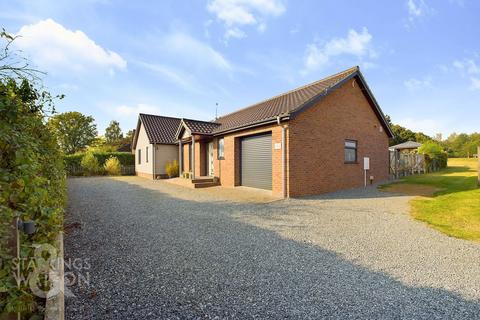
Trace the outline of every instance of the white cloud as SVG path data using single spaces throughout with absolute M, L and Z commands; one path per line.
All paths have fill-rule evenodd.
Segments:
M 466 59 L 462 60 L 456 60 L 453 62 L 453 66 L 457 69 L 463 72 L 465 72 L 469 74 L 479 74 L 480 72 L 480 68 L 473 59 Z
M 434 12 L 433 8 L 429 7 L 424 0 L 407 0 L 406 5 L 406 6 L 408 10 L 408 23 L 406 23 L 406 27 L 408 28 L 412 26 L 415 22 L 417 20 L 421 19 L 434 13 Z
M 423 89 L 432 88 L 432 81 L 431 77 L 427 77 L 423 79 L 410 78 L 412 79 L 410 79 L 405 81 L 404 84 L 406 88 L 410 91 L 414 91 Z
M 407 2 L 407 6 L 409 14 L 412 17 L 418 17 L 422 15 L 423 13 L 423 11 L 421 7 L 423 5 L 425 5 L 423 1 L 421 0 L 420 0 L 418 4 L 413 0 L 408 0 Z
M 264 33 L 266 31 L 267 27 L 266 23 L 263 22 L 259 24 L 257 28 L 257 29 L 260 33 Z
M 252 25 L 258 25 L 257 30 L 260 32 L 264 32 L 266 28 L 265 19 L 269 16 L 277 17 L 283 14 L 286 9 L 283 1 L 279 0 L 211 0 L 207 5 L 207 10 L 212 13 L 221 21 L 226 25 L 226 35 L 233 32 L 231 30 L 241 26 Z
M 362 58 L 366 57 L 371 58 L 375 58 L 376 54 L 372 47 L 371 42 L 373 38 L 365 27 L 359 32 L 353 29 L 349 30 L 348 35 L 344 38 L 334 38 L 322 45 L 315 42 L 307 46 L 304 64 L 305 66 L 303 72 L 304 74 L 320 68 L 327 64 L 330 60 L 331 57 L 343 55 L 350 55 L 358 58 Z
M 186 64 L 193 64 L 198 67 L 213 67 L 221 70 L 230 71 L 232 70 L 232 66 L 228 60 L 220 53 L 207 44 L 196 39 L 185 33 L 180 32 L 176 32 L 166 36 L 163 43 L 165 50 L 169 51 L 174 54 L 178 58 L 184 58 Z
M 128 63 L 117 53 L 103 48 L 97 44 L 84 33 L 79 30 L 73 31 L 68 29 L 51 19 L 47 19 L 37 23 L 23 26 L 17 33 L 20 37 L 15 41 L 15 45 L 20 49 L 30 54 L 33 61 L 39 68 L 48 72 L 70 70 L 68 71 L 83 72 L 104 68 L 108 70 L 112 73 L 114 69 L 125 69 Z
M 246 34 L 241 29 L 237 28 L 231 28 L 227 30 L 226 31 L 224 36 L 225 40 L 229 40 L 231 38 L 235 38 L 240 39 L 246 37 Z
M 471 80 L 471 84 L 470 89 L 473 90 L 480 90 L 480 78 L 472 77 L 469 79 Z

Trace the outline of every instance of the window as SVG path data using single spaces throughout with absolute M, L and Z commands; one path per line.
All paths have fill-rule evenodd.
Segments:
M 347 163 L 357 163 L 357 141 L 353 140 L 345 140 L 344 151 L 344 162 Z
M 148 145 L 146 148 L 146 163 L 148 163 Z
M 218 141 L 218 159 L 224 159 L 224 138 L 219 138 Z
M 138 164 L 141 164 L 141 149 L 138 149 Z

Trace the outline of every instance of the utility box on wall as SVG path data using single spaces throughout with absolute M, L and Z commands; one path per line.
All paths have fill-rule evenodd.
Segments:
M 370 158 L 368 157 L 364 157 L 364 170 L 370 170 Z

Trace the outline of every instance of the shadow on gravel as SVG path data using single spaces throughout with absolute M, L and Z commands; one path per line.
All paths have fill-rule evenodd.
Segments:
M 76 296 L 66 300 L 66 319 L 142 319 L 179 318 L 300 318 L 372 319 L 387 318 L 424 319 L 441 318 L 458 319 L 477 318 L 480 313 L 480 302 L 467 300 L 446 290 L 407 286 L 380 272 L 375 272 L 349 262 L 331 251 L 279 237 L 276 233 L 240 222 L 233 216 L 244 214 L 261 214 L 275 207 L 270 205 L 219 203 L 202 203 L 173 198 L 162 193 L 111 179 L 77 179 L 69 181 L 69 201 L 67 223 L 81 222 L 83 227 L 72 231 L 66 238 L 65 249 L 67 258 L 90 258 L 90 285 L 82 289 L 78 285 L 70 288 Z
M 326 200 L 349 199 L 363 199 L 382 198 L 403 197 L 407 195 L 401 193 L 387 192 L 380 190 L 383 186 L 398 182 L 399 181 L 388 181 L 386 182 L 369 185 L 365 188 L 361 187 L 357 188 L 348 189 L 340 191 L 302 197 L 298 197 L 298 199 L 303 200 Z

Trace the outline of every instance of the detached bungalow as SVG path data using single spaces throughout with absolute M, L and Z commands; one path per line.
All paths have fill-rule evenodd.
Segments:
M 140 158 L 148 146 L 155 148 L 155 163 L 168 158 L 179 159 L 181 172 L 190 172 L 194 184 L 202 177 L 216 177 L 220 185 L 227 187 L 244 186 L 271 190 L 274 195 L 292 197 L 316 194 L 361 186 L 365 183 L 364 158 L 369 157 L 368 180 L 380 181 L 388 179 L 389 162 L 388 139 L 394 135 L 358 67 L 354 67 L 329 77 L 290 91 L 221 117 L 211 122 L 186 119 L 175 119 L 141 114 L 134 143 L 139 175 L 143 175 Z M 160 163 L 152 167 L 149 177 L 163 173 Z M 160 133 L 170 138 L 163 140 L 156 138 Z M 147 136 L 139 143 L 143 130 Z M 173 132 L 173 123 L 178 121 L 178 125 Z M 161 123 L 169 123 L 168 129 L 163 127 Z M 173 156 L 173 145 L 177 155 Z
M 178 158 L 178 143 L 175 137 L 176 132 L 182 119 L 144 114 L 140 114 L 139 117 L 133 140 L 132 151 L 135 152 L 135 171 L 137 175 L 150 179 L 164 176 L 166 163 Z

